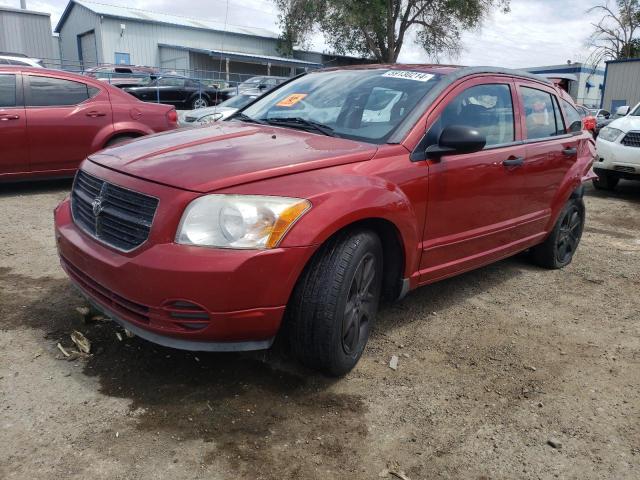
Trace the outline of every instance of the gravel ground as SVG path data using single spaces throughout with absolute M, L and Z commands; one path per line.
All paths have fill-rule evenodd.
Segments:
M 395 478 L 387 471 L 402 472 L 410 479 L 639 479 L 640 475 L 640 185 L 625 182 L 612 196 L 588 190 L 586 231 L 574 263 L 562 271 L 549 272 L 530 265 L 523 255 L 416 291 L 400 303 L 384 307 L 364 358 L 354 372 L 340 380 L 326 379 L 291 363 L 279 351 L 253 354 L 193 354 L 159 347 L 136 338 L 118 340 L 112 323 L 84 324 L 75 309 L 85 304 L 72 289 L 58 264 L 52 233 L 52 208 L 68 193 L 70 181 L 0 187 L 0 397 L 0 478 L 7 480 L 66 478 L 117 479 L 360 479 Z M 80 330 L 94 343 L 92 357 L 66 361 L 55 344 L 71 347 L 71 331 Z M 396 372 L 387 367 L 392 355 L 400 357 Z

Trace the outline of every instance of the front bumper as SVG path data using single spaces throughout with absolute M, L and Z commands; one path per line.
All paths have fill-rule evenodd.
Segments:
M 640 175 L 640 148 L 636 147 L 626 146 L 620 143 L 620 140 L 613 142 L 605 141 L 599 137 L 597 141 L 597 157 L 594 166 L 594 171 L 608 171 L 605 173 L 610 173 L 625 178 L 633 178 Z
M 209 351 L 250 350 L 269 348 L 280 326 L 286 305 L 299 275 L 314 251 L 313 247 L 276 249 L 265 251 L 222 250 L 179 245 L 172 243 L 149 244 L 129 254 L 118 252 L 97 242 L 78 228 L 71 218 L 70 204 L 67 199 L 55 211 L 55 236 L 62 266 L 73 282 L 96 307 L 134 333 L 155 343 L 186 350 Z

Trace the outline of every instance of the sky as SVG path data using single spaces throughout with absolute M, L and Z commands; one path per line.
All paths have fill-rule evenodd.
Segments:
M 589 53 L 585 43 L 591 31 L 591 23 L 597 21 L 597 15 L 588 15 L 586 10 L 604 0 L 512 0 L 510 13 L 493 12 L 478 31 L 466 32 L 463 36 L 463 51 L 458 58 L 441 58 L 441 62 L 468 65 L 485 65 L 513 68 L 560 64 L 587 60 Z M 265 28 L 278 32 L 277 12 L 271 0 L 99 0 L 99 2 L 195 18 L 223 21 L 228 12 L 227 22 L 234 25 Z M 51 13 L 54 27 L 66 6 L 67 0 L 26 0 L 28 9 Z M 399 62 L 416 63 L 427 63 L 431 61 L 420 48 L 411 42 L 407 42 L 399 58 Z M 314 50 L 322 51 L 328 49 L 321 37 L 316 37 L 312 45 Z M 20 0 L 0 0 L 0 5 L 19 8 Z

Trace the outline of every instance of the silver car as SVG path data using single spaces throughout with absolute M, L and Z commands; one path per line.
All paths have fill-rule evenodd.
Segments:
M 214 123 L 225 119 L 229 117 L 234 113 L 263 95 L 264 92 L 257 90 L 243 92 L 215 106 L 188 111 L 179 112 L 179 127 L 192 126 L 197 126 Z

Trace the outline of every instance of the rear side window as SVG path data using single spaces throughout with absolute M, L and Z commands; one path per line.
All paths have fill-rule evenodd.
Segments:
M 7 74 L 0 74 L 0 108 L 5 107 L 16 107 L 16 79 L 15 75 Z
M 86 84 L 79 82 L 47 77 L 34 76 L 30 76 L 30 88 L 28 98 L 28 106 L 69 106 L 76 105 L 85 101 L 90 97 L 88 88 Z
M 185 86 L 185 80 L 180 78 L 167 77 L 163 77 L 158 80 L 158 85 L 161 86 L 177 87 L 182 88 Z
M 464 91 L 451 101 L 429 131 L 429 144 L 436 144 L 443 129 L 452 125 L 466 126 L 475 128 L 485 135 L 487 142 L 486 147 L 510 143 L 515 140 L 514 116 L 512 99 L 510 86 L 505 84 L 487 84 L 474 86 Z
M 572 133 L 582 131 L 582 117 L 573 105 L 566 101 L 562 99 L 562 104 L 566 114 L 567 114 L 568 125 L 568 132 Z
M 559 109 L 557 100 L 554 96 L 547 92 L 527 87 L 522 87 L 522 95 L 526 118 L 527 134 L 527 139 L 542 139 L 564 134 L 565 130 L 562 116 Z

